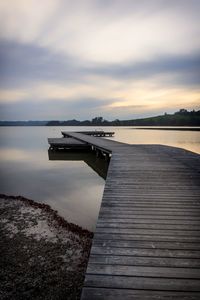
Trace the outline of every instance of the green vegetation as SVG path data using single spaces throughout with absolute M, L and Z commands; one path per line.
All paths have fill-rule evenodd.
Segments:
M 87 120 L 83 121 L 72 120 L 64 121 L 51 121 L 47 123 L 47 126 L 200 126 L 200 111 L 190 111 L 190 112 L 184 109 L 179 110 L 181 111 L 176 112 L 173 114 L 169 114 L 165 113 L 164 115 L 159 116 L 140 119 L 126 120 L 119 120 L 117 119 L 113 121 L 109 121 L 105 120 L 101 117 L 96 117 L 91 120 L 92 121 Z
M 108 121 L 100 117 L 96 117 L 91 120 L 78 121 L 74 119 L 65 121 L 54 120 L 48 121 L 0 121 L 0 126 L 58 126 L 200 126 L 200 110 L 198 111 L 192 110 L 194 111 L 188 111 L 185 109 L 181 109 L 173 114 L 169 114 L 165 113 L 164 115 L 153 117 L 139 119 L 125 120 L 121 120 L 117 119 L 113 121 Z
M 184 109 L 179 110 L 181 111 L 176 112 L 173 114 L 169 114 L 165 113 L 164 115 L 153 117 L 141 119 L 131 120 L 130 123 L 131 126 L 200 126 L 200 111 L 190 111 L 190 112 Z M 122 121 L 123 123 L 128 125 L 129 121 Z

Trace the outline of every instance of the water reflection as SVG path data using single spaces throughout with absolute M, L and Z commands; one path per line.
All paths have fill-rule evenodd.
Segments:
M 83 154 L 82 158 L 78 153 L 68 157 L 63 153 L 59 153 L 50 154 L 50 162 L 47 155 L 45 161 L 41 153 L 37 153 L 26 151 L 20 151 L 20 149 L 11 149 L 7 151 L 4 149 L 1 153 L 1 170 L 0 193 L 11 195 L 21 195 L 39 202 L 48 204 L 67 220 L 90 230 L 94 230 L 99 210 L 103 192 L 104 184 L 104 179 L 106 175 L 106 163 L 103 159 L 103 163 L 96 159 L 95 155 Z M 98 168 L 101 164 L 102 168 Z M 2 158 L 5 154 L 5 159 Z M 92 169 L 87 166 L 92 166 Z M 95 174 L 98 173 L 101 177 Z
M 50 136 L 47 130 L 39 130 L 36 128 L 18 128 L 13 130 L 2 128 L 1 132 L 1 136 L 0 160 L 1 164 L 0 175 L 0 193 L 11 195 L 21 195 L 39 202 L 48 204 L 67 220 L 90 230 L 94 230 L 101 202 L 105 182 L 104 179 L 106 175 L 108 165 L 104 159 L 102 161 L 93 154 L 85 153 L 81 155 L 77 153 L 72 153 L 66 157 L 65 153 L 48 153 L 48 148 L 47 137 Z
M 131 144 L 158 144 L 171 146 L 178 147 L 195 152 L 196 153 L 200 153 L 200 131 L 193 131 L 187 130 L 181 131 L 173 129 L 174 130 L 159 130 L 157 127 L 157 130 L 151 129 L 145 129 L 147 128 L 140 129 L 131 127 L 127 128 L 112 128 L 115 132 L 114 140 Z
M 21 149 L 12 148 L 14 149 L 7 148 L 3 148 L 5 149 L 0 149 L 0 159 L 5 162 L 6 161 L 11 161 L 15 162 L 17 161 L 21 161 L 25 159 L 26 160 L 31 158 L 30 154 L 28 152 Z
M 0 193 L 4 193 L 10 195 L 20 195 L 41 202 L 49 204 L 65 218 L 71 222 L 78 224 L 90 230 L 94 230 L 102 197 L 105 182 L 104 180 L 107 168 L 105 159 L 96 158 L 95 154 L 83 153 L 85 154 L 73 153 L 48 153 L 48 148 L 47 137 L 61 137 L 61 131 L 76 131 L 98 129 L 94 127 L 43 127 L 4 127 L 0 128 L 0 159 L 1 165 L 0 174 L 1 178 L 0 183 Z M 115 131 L 115 137 L 111 139 L 132 144 L 164 144 L 184 148 L 195 152 L 200 153 L 200 132 L 186 131 L 147 130 L 143 129 L 139 130 L 135 130 L 131 128 L 108 127 L 103 130 Z
M 56 151 L 48 150 L 49 160 L 64 161 L 83 161 L 91 168 L 101 177 L 105 180 L 106 178 L 109 162 L 106 160 L 102 158 L 98 157 L 92 153 L 84 152 L 76 152 L 68 151 L 64 150 L 63 152 L 62 150 Z

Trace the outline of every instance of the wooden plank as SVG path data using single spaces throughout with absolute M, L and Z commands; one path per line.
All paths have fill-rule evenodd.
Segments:
M 173 278 L 168 278 L 148 277 L 141 277 L 119 276 L 93 275 L 87 274 L 85 280 L 85 286 L 88 287 L 112 288 L 113 289 L 117 288 L 120 289 L 139 289 L 146 290 L 147 296 L 149 290 L 166 291 L 166 298 L 169 291 L 190 292 L 188 291 L 195 292 L 200 292 L 200 279 L 194 279 L 176 278 L 176 280 Z
M 112 213 L 112 211 L 109 213 L 101 213 L 101 211 L 100 210 L 99 217 L 99 218 L 104 219 L 104 220 L 109 218 L 133 220 L 140 219 L 146 220 L 144 219 L 155 220 L 184 220 L 199 221 L 199 217 L 197 214 L 196 216 L 188 214 L 181 215 L 159 214 L 160 215 L 152 214 L 141 214 L 137 213 L 127 214 L 122 214 Z
M 181 250 L 167 249 L 159 249 L 139 248 L 135 248 L 108 246 L 106 247 L 101 245 L 97 246 L 93 245 L 92 249 L 91 250 L 91 258 L 93 254 L 94 255 L 99 255 L 99 257 L 103 256 L 107 256 L 109 255 L 127 257 L 125 256 L 138 257 L 151 257 L 151 258 L 156 257 L 160 257 L 167 258 L 165 257 L 174 258 L 195 258 L 200 259 L 200 251 L 196 250 L 187 250 L 179 249 Z M 146 245 L 142 246 L 145 247 Z
M 110 227 L 112 228 L 104 227 L 96 227 L 96 233 L 103 233 L 110 234 L 108 233 L 115 234 L 124 234 L 128 236 L 129 235 L 153 235 L 172 236 L 179 236 L 188 237 L 186 236 L 199 237 L 200 239 L 199 230 L 185 230 L 165 229 L 161 229 L 157 227 L 156 229 L 150 229 L 144 228 L 146 229 L 130 228 L 116 228 Z
M 130 255 L 101 255 L 97 254 L 95 255 L 91 252 L 90 259 L 90 264 L 94 264 L 115 265 L 137 266 L 159 267 L 181 268 L 199 268 L 200 270 L 200 256 L 199 259 L 178 258 L 170 257 L 134 257 Z M 198 273 L 200 273 L 199 271 L 198 269 Z M 169 255 L 170 251 L 168 254 Z
M 151 266 L 151 267 L 131 265 L 113 264 L 109 264 L 89 263 L 88 266 L 87 270 L 87 274 L 101 275 L 101 274 L 114 276 L 114 275 L 118 276 L 143 277 L 147 277 L 170 278 L 181 278 L 200 279 L 200 269 L 192 268 L 187 268 L 179 267 L 181 268 L 173 267 L 159 267 Z M 199 292 L 200 290 L 200 285 L 199 287 Z
M 101 213 L 110 213 L 112 210 L 112 213 L 116 212 L 120 214 L 121 213 L 132 214 L 132 212 L 139 212 L 145 214 L 149 214 L 155 213 L 159 215 L 167 214 L 174 215 L 197 215 L 197 217 L 200 213 L 200 209 L 199 207 L 193 208 L 165 208 L 167 207 L 159 208 L 149 207 L 148 209 L 141 207 L 134 207 L 129 206 L 125 207 L 109 207 L 101 206 Z
M 169 250 L 173 249 L 180 250 L 200 250 L 200 243 L 194 243 L 186 241 L 187 242 L 175 241 L 145 241 L 139 240 L 141 241 L 135 240 L 122 240 L 96 239 L 97 238 L 93 239 L 93 246 L 110 247 L 119 248 L 123 247 L 124 248 L 128 248 L 133 249 L 131 248 L 148 249 L 164 249 Z M 93 248 L 92 246 L 91 253 Z
M 150 222 L 151 223 L 146 223 L 144 219 L 144 222 L 142 223 L 135 222 L 135 224 L 131 223 L 123 222 L 125 223 L 111 222 L 107 222 L 101 221 L 103 222 L 98 222 L 96 228 L 96 233 L 101 228 L 105 230 L 105 232 L 110 232 L 106 230 L 115 229 L 130 229 L 128 230 L 137 229 L 153 229 L 157 230 L 158 228 L 158 223 L 154 223 Z M 195 230 L 199 232 L 200 230 L 200 223 L 198 220 L 198 225 L 190 224 L 191 225 L 185 224 L 171 224 L 171 222 L 168 224 L 164 224 L 160 223 L 159 226 L 159 230 L 178 230 L 186 232 L 188 232 L 186 231 L 190 232 Z M 188 233 L 186 233 L 187 236 Z
M 180 215 L 175 214 L 171 215 L 171 214 L 149 214 L 139 213 L 137 214 L 136 212 L 131 214 L 126 214 L 122 213 L 120 214 L 112 212 L 108 213 L 102 213 L 100 210 L 99 217 L 99 218 L 103 218 L 106 220 L 107 218 L 126 219 L 134 219 L 132 220 L 139 219 L 149 219 L 153 220 L 157 219 L 162 220 L 166 219 L 171 220 L 194 220 L 199 221 L 199 217 L 198 215 L 184 214 L 178 214 Z
M 108 201 L 110 202 L 103 200 L 101 206 L 102 207 L 122 209 L 131 208 L 135 209 L 138 208 L 152 209 L 159 210 L 165 208 L 169 210 L 171 209 L 174 210 L 174 208 L 179 210 L 180 209 L 184 210 L 189 208 L 190 209 L 200 209 L 200 203 L 194 204 L 188 203 L 186 204 L 181 202 L 179 203 L 169 203 L 149 202 L 142 203 L 138 202 L 133 201 L 135 200 L 129 201 L 119 201 L 121 200 L 115 201 Z
M 129 300 L 164 300 L 168 299 L 185 300 L 199 300 L 200 298 L 200 292 L 177 292 L 167 291 L 148 290 L 148 292 L 143 290 L 129 289 L 121 289 L 103 288 L 85 287 L 82 294 L 82 299 L 89 300 L 120 300 L 124 299 Z
M 153 241 L 151 242 L 158 241 L 166 241 L 164 242 L 172 241 L 185 242 L 200 243 L 200 236 L 176 236 L 178 235 L 172 233 L 171 235 L 164 235 L 160 234 L 156 235 L 144 234 L 145 235 L 137 234 L 120 234 L 106 233 L 102 233 L 96 232 L 98 233 L 95 233 L 94 239 L 105 240 L 113 240 L 140 241 Z
M 173 225 L 182 225 L 188 227 L 186 228 L 190 228 L 190 226 L 199 226 L 200 224 L 200 220 L 197 218 L 195 221 L 192 217 L 192 219 L 171 219 L 161 218 L 155 219 L 149 218 L 143 217 L 145 218 L 124 218 L 121 217 L 117 218 L 99 218 L 97 222 L 97 226 L 101 226 L 101 224 L 105 224 L 105 227 L 110 224 L 115 224 L 115 226 L 119 226 L 119 227 L 124 224 L 135 226 L 134 225 L 142 226 L 146 225 L 146 226 L 159 224 L 159 228 L 161 228 L 160 225 Z

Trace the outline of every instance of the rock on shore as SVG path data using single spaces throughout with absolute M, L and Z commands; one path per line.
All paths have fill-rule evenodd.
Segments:
M 38 203 L 21 197 L 16 197 L 0 195 L 0 247 L 1 251 L 0 260 L 0 299 L 4 300 L 25 299 L 50 299 L 54 300 L 59 299 L 80 299 L 81 289 L 83 284 L 92 238 L 92 233 L 66 221 L 47 205 Z

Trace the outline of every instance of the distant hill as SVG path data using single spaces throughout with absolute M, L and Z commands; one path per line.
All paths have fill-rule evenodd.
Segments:
M 131 126 L 200 126 L 200 111 L 190 111 L 190 112 L 184 109 L 179 110 L 181 111 L 176 112 L 173 114 L 169 114 L 165 113 L 164 115 L 153 117 L 146 118 L 133 120 L 129 121 L 122 121 L 123 125 L 131 123 Z
M 105 120 L 101 117 L 97 117 L 91 120 L 92 121 L 87 120 L 83 121 L 72 120 L 64 121 L 51 121 L 47 123 L 47 126 L 200 126 L 200 111 L 190 111 L 190 112 L 184 109 L 179 110 L 181 111 L 176 112 L 173 114 L 169 114 L 165 113 L 164 115 L 146 118 L 129 120 L 119 120 L 117 119 L 113 121 L 109 121 Z
M 173 114 L 168 114 L 166 113 L 163 115 L 152 117 L 138 119 L 126 120 L 121 120 L 117 119 L 113 121 L 108 121 L 100 117 L 96 117 L 91 120 L 78 121 L 74 119 L 65 121 L 54 120 L 48 121 L 0 121 L 0 126 L 200 126 L 200 110 L 198 111 L 192 110 L 194 111 L 188 111 L 184 108 Z

